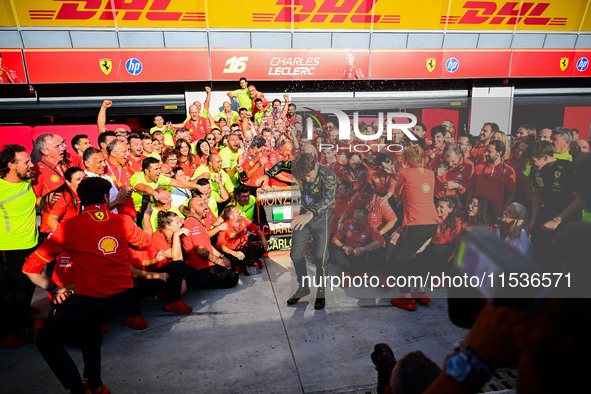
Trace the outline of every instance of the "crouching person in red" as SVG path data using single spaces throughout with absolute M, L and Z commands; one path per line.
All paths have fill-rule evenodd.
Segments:
M 261 257 L 268 251 L 268 244 L 263 233 L 257 226 L 244 216 L 241 216 L 241 212 L 235 205 L 228 205 L 224 210 L 223 217 L 227 226 L 227 230 L 220 231 L 217 242 L 218 249 L 231 261 L 233 271 L 243 271 L 247 274 L 249 274 L 247 267 L 262 266 Z
M 80 215 L 61 223 L 52 234 L 26 261 L 23 270 L 33 283 L 49 292 L 56 303 L 61 304 L 44 324 L 36 324 L 38 331 L 36 343 L 44 359 L 62 384 L 73 393 L 108 393 L 101 379 L 101 336 L 99 327 L 122 311 L 128 302 L 133 284 L 128 253 L 128 243 L 137 246 L 149 246 L 151 241 L 133 222 L 129 216 L 114 214 L 108 210 L 110 183 L 102 178 L 85 178 L 78 187 L 78 194 L 84 209 Z M 76 290 L 75 294 L 63 287 L 57 285 L 42 271 L 46 264 L 65 251 L 69 252 L 73 263 L 71 270 Z M 73 341 L 80 345 L 85 363 L 84 374 L 88 381 L 88 388 L 83 385 L 78 369 L 62 343 Z
M 189 231 L 182 228 L 184 220 L 171 211 L 159 211 L 157 217 L 157 231 L 152 234 L 152 245 L 144 250 L 129 250 L 136 257 L 132 259 L 132 273 L 134 277 L 134 286 L 132 296 L 126 311 L 126 317 L 123 323 L 133 329 L 140 330 L 148 327 L 148 323 L 141 317 L 140 300 L 146 297 L 158 294 L 164 285 L 168 293 L 168 301 L 164 307 L 165 311 L 181 314 L 187 314 L 192 312 L 192 308 L 184 303 L 181 299 L 185 269 L 185 264 L 183 260 L 180 235 L 189 235 Z M 147 213 L 144 219 L 148 234 L 152 232 L 151 227 L 147 218 L 151 214 Z
M 234 272 L 230 270 L 231 264 L 228 259 L 211 245 L 211 240 L 203 222 L 207 215 L 208 209 L 208 200 L 196 189 L 193 199 L 189 200 L 188 206 L 190 214 L 185 222 L 184 228 L 190 230 L 190 235 L 183 237 L 182 242 L 183 247 L 186 252 L 186 259 L 185 276 L 188 287 L 192 287 L 204 289 L 223 288 L 227 288 L 234 287 L 238 282 L 238 275 Z

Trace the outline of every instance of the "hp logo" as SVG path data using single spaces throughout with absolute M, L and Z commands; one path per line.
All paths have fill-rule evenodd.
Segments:
M 453 58 L 449 58 L 446 62 L 445 67 L 448 72 L 452 73 L 458 70 L 459 66 L 459 61 L 455 58 L 451 57 Z
M 126 61 L 125 66 L 126 69 L 129 74 L 134 75 L 138 75 L 142 72 L 143 68 L 142 64 L 138 59 L 134 58 L 131 58 Z
M 581 57 L 577 62 L 576 66 L 577 70 L 581 72 L 585 71 L 588 67 L 589 63 L 588 59 L 585 57 Z

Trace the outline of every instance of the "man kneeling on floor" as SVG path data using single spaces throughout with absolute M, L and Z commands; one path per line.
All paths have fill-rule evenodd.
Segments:
M 185 273 L 185 278 L 189 287 L 193 287 L 205 289 L 222 288 L 227 288 L 234 287 L 238 282 L 238 275 L 234 272 L 230 270 L 231 264 L 228 259 L 211 245 L 211 240 L 203 222 L 207 215 L 209 209 L 207 199 L 202 195 L 200 191 L 196 190 L 193 198 L 189 201 L 188 206 L 190 214 L 185 222 L 183 227 L 190 231 L 190 235 L 183 237 L 182 244 L 183 248 L 186 252 L 186 257 L 185 261 L 187 265 Z
M 363 273 L 370 272 L 374 267 L 370 267 L 372 256 L 376 258 L 376 254 L 372 252 L 385 246 L 385 241 L 383 237 L 373 224 L 369 223 L 368 216 L 369 214 L 366 208 L 361 207 L 354 210 L 353 217 L 345 220 L 344 224 L 339 226 L 337 233 L 333 236 L 332 243 L 333 251 L 332 258 L 345 270 L 347 274 L 359 275 Z
M 243 271 L 249 275 L 248 267 L 258 266 L 262 267 L 261 257 L 268 251 L 268 243 L 263 233 L 257 226 L 244 216 L 241 216 L 241 212 L 235 205 L 228 205 L 224 210 L 223 217 L 227 226 L 227 230 L 219 232 L 217 243 L 218 249 L 224 253 L 232 263 L 232 269 L 239 272 Z

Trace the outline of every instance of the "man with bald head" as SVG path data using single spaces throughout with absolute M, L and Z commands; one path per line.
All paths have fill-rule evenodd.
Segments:
M 202 111 L 201 104 L 199 101 L 195 101 L 189 108 L 189 119 L 184 123 L 184 128 L 190 131 L 193 141 L 197 141 L 206 137 L 204 136 L 211 131 L 211 127 L 206 117 L 209 109 L 209 103 L 211 94 L 211 90 L 209 87 L 205 87 L 207 94 L 205 102 L 204 111 Z
M 538 134 L 538 141 L 547 141 L 549 142 L 551 137 L 552 131 L 553 130 L 549 128 L 545 128 L 541 130 L 540 130 Z
M 225 118 L 228 124 L 232 124 L 237 122 L 239 117 L 239 114 L 235 111 L 233 111 L 231 107 L 231 103 L 229 101 L 225 101 L 224 103 L 223 101 L 223 111 L 217 114 L 214 118 L 214 119 L 217 123 L 221 118 Z

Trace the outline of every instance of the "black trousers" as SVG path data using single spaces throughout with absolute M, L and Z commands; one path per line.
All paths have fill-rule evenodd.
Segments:
M 312 258 L 313 262 L 316 267 L 316 283 L 320 283 L 324 284 L 325 278 L 328 273 L 329 249 L 330 231 L 332 216 L 332 212 L 330 209 L 323 213 L 315 215 L 301 230 L 293 230 L 292 237 L 291 259 L 295 270 L 298 284 L 302 287 L 303 281 L 303 277 L 307 275 L 307 271 L 305 255 L 305 249 L 312 238 L 314 239 L 312 251 Z
M 40 331 L 36 343 L 41 354 L 55 375 L 66 389 L 70 390 L 74 393 L 84 393 L 86 389 L 82 384 L 80 375 L 76 365 L 64 347 L 64 343 L 75 343 L 81 347 L 84 363 L 84 376 L 88 378 L 88 384 L 91 391 L 103 384 L 101 378 L 101 351 L 100 346 L 102 337 L 98 328 L 123 311 L 131 294 L 131 288 L 119 294 L 110 297 L 100 298 L 74 294 L 65 301 L 63 306 L 57 308 Z
M 344 271 L 352 274 L 353 275 L 358 275 L 372 271 L 374 267 L 370 263 L 370 258 L 375 254 L 366 252 L 357 257 L 353 254 L 347 255 L 343 249 L 335 246 L 336 245 L 331 245 L 331 263 L 336 263 L 341 266 Z
M 415 263 L 415 255 L 424 243 L 435 235 L 437 228 L 437 223 L 430 225 L 421 225 L 407 226 L 402 232 L 394 249 L 391 257 L 389 263 L 390 268 L 394 271 L 394 274 L 399 276 L 422 275 L 424 269 Z M 401 293 L 405 293 L 410 292 L 410 287 L 406 286 L 399 289 Z
M 22 268 L 26 259 L 36 248 L 29 249 L 0 251 L 0 307 L 2 311 L 2 318 L 0 318 L 0 337 L 14 334 L 19 330 L 26 326 L 26 319 L 27 315 L 35 289 L 35 286 L 26 275 L 22 273 Z
M 263 248 L 259 236 L 255 237 L 249 237 L 249 243 L 243 248 L 236 251 L 242 252 L 245 256 L 243 260 L 239 260 L 239 259 L 229 254 L 224 255 L 231 261 L 232 265 L 232 270 L 249 267 L 254 265 L 265 253 Z
M 239 277 L 235 272 L 222 266 L 216 264 L 199 270 L 189 266 L 185 266 L 185 275 L 188 287 L 203 289 L 231 288 L 237 285 Z
M 126 315 L 133 317 L 140 316 L 141 312 L 139 303 L 141 299 L 158 294 L 160 290 L 163 286 L 170 289 L 169 302 L 175 302 L 181 299 L 181 292 L 182 282 L 185 276 L 185 263 L 182 261 L 172 261 L 164 266 L 149 272 L 167 273 L 170 275 L 166 283 L 158 279 L 146 279 L 134 278 L 134 285 L 131 298 L 126 309 Z

